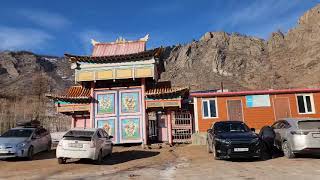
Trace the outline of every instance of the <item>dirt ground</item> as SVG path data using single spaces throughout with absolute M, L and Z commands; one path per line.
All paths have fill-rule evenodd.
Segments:
M 48 153 L 42 153 L 36 156 L 34 161 L 25 161 L 17 159 L 12 159 L 4 161 L 0 161 L 0 179 L 91 179 L 186 179 L 242 179 L 246 180 L 263 179 L 279 179 L 283 180 L 290 179 L 320 179 L 320 159 L 315 157 L 301 157 L 294 159 L 288 159 L 280 157 L 265 161 L 255 161 L 257 160 L 244 161 L 238 160 L 234 161 L 214 160 L 211 154 L 207 154 L 205 146 L 200 146 L 185 145 L 181 146 L 159 149 L 143 150 L 140 146 L 128 147 L 115 147 L 114 151 L 112 156 L 107 158 L 103 165 L 93 165 L 91 161 L 79 160 L 69 161 L 68 164 L 60 165 L 56 162 L 54 150 Z

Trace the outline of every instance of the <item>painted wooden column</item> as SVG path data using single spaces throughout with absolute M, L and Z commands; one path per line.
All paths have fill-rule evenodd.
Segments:
M 90 91 L 91 90 L 90 94 L 92 98 L 90 105 L 90 123 L 89 123 L 91 127 L 86 127 L 89 128 L 93 128 L 95 127 L 94 112 L 94 107 L 95 103 L 94 98 L 95 100 L 94 96 L 94 92 L 95 84 L 94 82 L 91 82 L 91 87 Z
M 76 123 L 76 118 L 73 114 L 72 117 L 71 128 L 74 128 Z
M 141 81 L 142 95 L 142 112 L 143 110 L 142 115 L 142 120 L 143 124 L 142 122 L 143 130 L 142 128 L 143 132 L 143 144 L 147 144 L 147 131 L 148 127 L 147 129 L 146 116 L 146 109 L 145 94 L 145 80 L 144 77 Z
M 194 119 L 195 129 L 195 133 L 198 133 L 199 131 L 199 126 L 198 111 L 198 98 L 196 97 L 193 98 L 193 102 L 194 108 L 193 107 L 194 111 Z
M 172 129 L 172 112 L 173 111 L 169 110 L 167 112 L 167 118 L 168 126 L 167 124 L 168 128 L 168 134 L 169 144 L 171 145 L 173 144 Z

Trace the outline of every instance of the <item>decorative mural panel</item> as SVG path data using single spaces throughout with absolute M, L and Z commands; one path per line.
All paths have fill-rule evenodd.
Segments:
M 97 121 L 97 128 L 103 128 L 108 134 L 109 135 L 114 136 L 112 137 L 116 138 L 116 119 L 114 118 L 110 119 L 102 119 Z
M 145 110 L 142 109 L 144 100 L 142 95 L 141 88 L 134 87 L 136 88 L 125 88 L 113 89 L 109 90 L 107 89 L 95 90 L 95 100 L 94 111 L 95 127 L 100 128 L 104 128 L 108 133 L 114 137 L 113 142 L 114 144 L 129 143 L 138 143 L 143 142 L 143 135 L 146 131 L 143 126 L 143 114 Z
M 125 114 L 134 113 L 139 113 L 140 111 L 141 104 L 140 97 L 140 92 L 121 92 L 121 100 L 120 98 L 121 104 L 121 113 Z
M 97 113 L 98 115 L 111 114 L 115 114 L 115 93 L 110 93 L 106 94 L 98 94 L 97 97 L 98 104 L 97 105 Z
M 140 118 L 136 117 L 138 118 L 125 118 L 121 119 L 121 139 L 122 141 L 139 140 L 141 139 L 141 131 Z

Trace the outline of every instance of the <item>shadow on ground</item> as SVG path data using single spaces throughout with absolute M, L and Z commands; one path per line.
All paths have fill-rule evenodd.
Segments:
M 56 152 L 55 150 L 51 150 L 48 152 L 41 152 L 34 155 L 32 161 L 41 160 L 51 159 L 55 159 L 56 157 Z M 21 161 L 28 161 L 27 158 L 8 158 L 6 159 L 2 159 L 2 161 L 14 162 Z
M 134 160 L 148 158 L 159 155 L 161 153 L 159 152 L 149 151 L 131 150 L 129 151 L 115 152 L 110 156 L 106 157 L 102 165 L 112 165 L 119 164 Z M 87 164 L 91 164 L 94 162 L 91 160 L 82 159 L 78 161 L 73 162 L 76 163 Z
M 297 154 L 296 157 L 296 159 L 301 159 L 305 158 L 312 159 L 320 159 L 320 155 L 310 154 Z

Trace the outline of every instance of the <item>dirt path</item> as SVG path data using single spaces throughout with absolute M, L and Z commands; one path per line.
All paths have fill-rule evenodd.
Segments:
M 93 165 L 92 161 L 76 160 L 60 166 L 55 158 L 55 151 L 51 151 L 50 153 L 42 153 L 35 157 L 35 160 L 31 161 L 16 160 L 16 159 L 4 161 L 0 161 L 0 179 L 73 179 L 86 178 L 90 179 L 94 177 L 99 178 L 106 178 L 125 171 L 135 171 L 133 170 L 149 167 L 156 166 L 174 161 L 175 157 L 174 153 L 172 153 L 170 149 L 142 150 L 139 145 L 138 147 L 115 147 L 114 150 L 113 155 L 107 159 L 103 165 Z
M 320 159 L 314 158 L 299 158 L 290 160 L 282 157 L 266 161 L 247 161 L 243 162 L 239 161 L 218 161 L 213 159 L 212 155 L 208 154 L 204 146 L 179 146 L 179 147 L 150 150 L 143 150 L 139 147 L 116 147 L 112 156 L 105 161 L 104 165 L 93 165 L 91 161 L 74 161 L 64 165 L 58 165 L 53 152 L 40 154 L 34 161 L 0 161 L 0 179 L 96 179 L 195 179 L 199 179 L 203 180 L 208 179 L 241 179 L 245 180 L 262 179 L 288 180 L 299 179 L 320 179 Z

